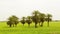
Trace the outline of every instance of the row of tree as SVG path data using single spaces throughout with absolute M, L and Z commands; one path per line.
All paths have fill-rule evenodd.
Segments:
M 23 25 L 23 27 L 25 23 L 29 23 L 28 24 L 29 27 L 32 22 L 35 23 L 35 28 L 37 28 L 37 26 L 38 22 L 40 27 L 41 26 L 42 28 L 44 21 L 47 21 L 47 25 L 49 28 L 49 22 L 52 21 L 52 15 L 51 14 L 47 14 L 47 15 L 43 13 L 41 13 L 37 10 L 35 10 L 32 14 L 32 16 L 22 17 L 22 20 L 19 21 L 19 18 L 13 15 L 14 16 L 9 17 L 7 24 L 11 27 L 13 24 L 13 28 L 14 26 L 18 26 L 17 25 L 20 21 Z

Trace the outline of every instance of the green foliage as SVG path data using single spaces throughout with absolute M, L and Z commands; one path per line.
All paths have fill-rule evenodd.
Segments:
M 37 24 L 39 20 L 38 16 L 39 18 L 39 12 L 40 11 L 36 10 L 33 12 L 32 19 L 34 23 L 35 21 L 35 28 L 37 28 Z
M 39 23 L 39 26 L 43 27 L 43 24 L 46 20 L 48 23 L 48 27 L 49 25 L 49 23 L 52 19 L 52 15 L 51 14 L 47 14 L 47 15 L 38 11 L 39 10 L 34 10 L 34 12 L 32 12 L 32 16 L 22 17 L 22 20 L 19 21 L 23 24 L 23 27 L 25 23 L 27 23 L 29 27 L 31 23 L 34 22 L 35 24 L 35 28 L 37 28 L 37 24 Z M 19 18 L 14 15 L 10 17 L 9 18 L 7 24 L 8 26 L 9 24 L 11 28 L 12 24 L 13 26 L 16 25 L 16 27 L 19 22 L 18 18 L 19 20 Z
M 19 18 L 13 15 L 14 16 L 9 17 L 7 24 L 10 25 L 10 28 L 13 24 L 13 28 L 15 24 L 16 25 L 16 27 L 19 22 L 18 18 L 19 20 Z
M 42 27 L 45 20 L 46 15 L 44 13 L 40 13 L 39 15 L 39 19 L 41 23 L 41 27 Z
M 48 28 L 49 26 L 49 21 L 52 21 L 52 15 L 51 14 L 47 14 L 46 20 L 48 23 Z
M 24 17 L 23 16 L 21 21 L 20 21 L 23 25 L 23 27 L 26 21 L 26 18 Z
M 28 22 L 28 24 L 30 28 L 30 24 L 32 23 L 32 20 L 30 16 L 29 15 L 26 19 L 27 24 Z

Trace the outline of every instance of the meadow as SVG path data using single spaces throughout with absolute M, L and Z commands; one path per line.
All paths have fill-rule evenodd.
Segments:
M 37 28 L 34 27 L 34 23 L 31 24 L 29 28 L 27 22 L 24 26 L 20 23 L 16 26 L 18 27 L 10 27 L 5 23 L 7 22 L 0 22 L 0 34 L 60 34 L 60 22 L 50 22 L 50 24 L 48 28 L 47 26 L 47 22 L 44 22 L 44 26 L 42 27 L 41 28 L 38 23 L 37 27 L 38 26 Z

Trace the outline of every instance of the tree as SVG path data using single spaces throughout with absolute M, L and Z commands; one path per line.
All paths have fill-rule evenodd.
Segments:
M 19 18 L 13 15 L 14 16 L 12 16 L 14 20 L 14 24 L 16 27 L 19 22 L 18 18 L 19 20 Z
M 32 22 L 32 20 L 30 16 L 28 16 L 26 20 L 27 24 L 28 22 L 28 27 L 30 27 L 30 25 Z
M 46 20 L 48 24 L 47 26 L 49 27 L 49 23 L 52 19 L 52 15 L 51 14 L 47 14 Z
M 17 17 L 13 15 L 14 16 L 9 17 L 8 20 L 7 24 L 11 26 L 12 24 L 13 26 L 14 28 L 14 25 L 17 25 L 19 21 L 18 22 L 18 17 Z
M 39 26 L 41 26 L 41 14 L 40 12 L 38 17 L 39 19 L 38 18 Z
M 25 21 L 26 23 L 25 17 L 22 17 L 21 23 L 23 24 L 24 27 Z
M 12 22 L 10 21 L 8 21 L 7 24 L 8 25 L 11 27 L 12 26 Z
M 40 13 L 39 16 L 40 14 L 40 18 L 39 18 L 41 23 L 41 27 L 42 27 L 46 16 L 45 15 L 44 13 Z
M 35 24 L 35 28 L 37 28 L 38 19 L 40 18 L 38 18 L 39 12 L 40 11 L 36 10 L 33 12 L 32 19 Z

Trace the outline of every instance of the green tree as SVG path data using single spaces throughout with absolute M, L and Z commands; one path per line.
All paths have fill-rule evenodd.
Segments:
M 13 19 L 14 23 L 14 24 L 16 27 L 19 22 L 19 18 L 13 15 L 14 16 L 12 16 L 14 20 Z
M 14 16 L 9 17 L 8 20 L 7 24 L 11 26 L 12 24 L 13 26 L 14 28 L 14 25 L 17 25 L 19 21 L 18 22 L 18 17 L 17 17 L 13 15 Z
M 41 27 L 42 27 L 45 20 L 46 15 L 44 13 L 40 13 L 39 17 L 40 15 L 40 18 L 39 19 L 41 23 Z
M 30 25 L 32 22 L 32 20 L 30 16 L 29 15 L 26 19 L 27 24 L 28 22 L 28 27 L 30 27 Z
M 49 22 L 52 21 L 52 15 L 51 14 L 47 14 L 46 20 L 48 24 L 47 26 L 49 27 Z
M 40 11 L 36 10 L 33 12 L 32 19 L 35 24 L 35 28 L 37 28 L 38 18 L 39 20 L 38 16 L 39 18 L 38 14 L 39 16 L 39 12 Z
M 8 25 L 11 27 L 13 23 L 10 21 L 8 21 L 7 24 Z
M 21 21 L 20 21 L 23 25 L 23 27 L 26 21 L 26 18 L 24 17 L 23 16 Z

